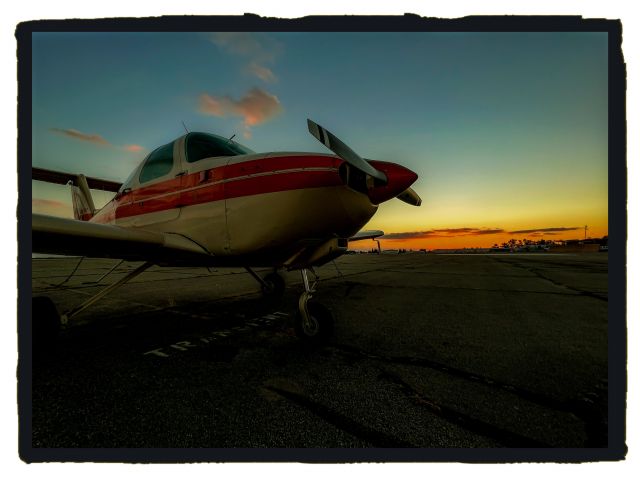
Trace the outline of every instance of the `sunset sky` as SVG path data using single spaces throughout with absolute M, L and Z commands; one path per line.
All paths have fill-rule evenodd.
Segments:
M 385 230 L 384 248 L 486 247 L 512 238 L 549 239 L 583 238 L 585 224 L 591 237 L 607 235 L 607 33 L 285 33 L 37 33 L 33 35 L 33 166 L 122 181 L 150 150 L 183 134 L 183 121 L 191 131 L 207 131 L 235 138 L 255 151 L 329 151 L 307 132 L 306 118 L 311 118 L 334 133 L 363 157 L 398 162 L 420 175 L 414 187 L 424 202 L 418 209 L 396 200 L 385 203 L 365 228 Z M 32 211 L 72 217 L 70 194 L 67 187 L 33 182 Z M 107 193 L 97 192 L 93 196 L 99 205 L 109 200 Z

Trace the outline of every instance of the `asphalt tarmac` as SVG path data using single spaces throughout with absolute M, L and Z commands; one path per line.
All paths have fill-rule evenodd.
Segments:
M 311 348 L 296 339 L 292 322 L 302 288 L 299 272 L 286 273 L 287 288 L 281 301 L 263 299 L 256 281 L 244 271 L 153 267 L 78 316 L 61 333 L 54 352 L 33 360 L 31 438 L 32 447 L 205 447 L 209 448 L 252 447 L 396 447 L 413 448 L 466 447 L 607 447 L 607 338 L 607 254 L 545 254 L 437 255 L 417 254 L 347 255 L 319 269 L 320 282 L 315 297 L 335 315 L 335 334 L 328 345 Z M 118 262 L 104 260 L 63 258 L 33 260 L 33 294 L 51 296 L 60 311 L 68 310 L 139 264 L 123 263 L 105 279 L 99 279 Z

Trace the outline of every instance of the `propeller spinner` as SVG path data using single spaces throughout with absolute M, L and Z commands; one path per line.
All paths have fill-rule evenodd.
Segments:
M 343 142 L 330 132 L 311 120 L 307 119 L 309 132 L 317 139 L 347 163 L 351 167 L 377 180 L 374 185 L 368 188 L 367 194 L 374 203 L 380 203 L 395 197 L 404 202 L 418 207 L 421 203 L 419 195 L 409 187 L 417 178 L 417 174 L 406 168 L 399 165 L 387 162 L 373 161 L 376 167 L 361 157 Z

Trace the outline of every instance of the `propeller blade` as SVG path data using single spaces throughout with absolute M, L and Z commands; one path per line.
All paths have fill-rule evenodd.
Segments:
M 411 188 L 407 188 L 405 191 L 396 196 L 396 198 L 402 201 L 411 205 L 417 206 L 421 206 L 421 199 L 417 193 Z
M 307 119 L 308 127 L 310 133 L 328 148 L 350 165 L 364 173 L 383 182 L 387 183 L 387 177 L 384 172 L 376 169 L 369 163 L 363 159 L 333 134 L 309 119 Z

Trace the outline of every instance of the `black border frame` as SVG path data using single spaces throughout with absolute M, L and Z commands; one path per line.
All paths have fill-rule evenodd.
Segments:
M 458 462 L 481 463 L 510 462 L 574 462 L 623 460 L 627 454 L 626 435 L 627 350 L 626 307 L 627 181 L 626 152 L 626 69 L 622 52 L 622 25 L 620 20 L 584 19 L 578 16 L 477 16 L 454 19 L 427 18 L 411 14 L 400 16 L 311 16 L 295 19 L 266 18 L 251 14 L 240 16 L 168 16 L 153 18 L 119 18 L 28 21 L 16 27 L 18 66 L 18 236 L 18 342 L 19 349 L 18 374 L 19 456 L 25 462 L 136 462 L 159 463 L 200 462 L 295 462 L 318 463 L 373 462 Z M 608 33 L 609 79 L 608 171 L 609 255 L 608 347 L 609 351 L 608 448 L 537 449 L 525 448 L 483 449 L 445 448 L 425 449 L 214 449 L 155 449 L 33 448 L 31 444 L 32 419 L 31 376 L 31 232 L 28 218 L 31 212 L 31 138 L 32 32 L 91 32 L 225 31 L 284 31 L 363 32 L 367 31 L 492 32 L 547 32 L 572 31 Z

